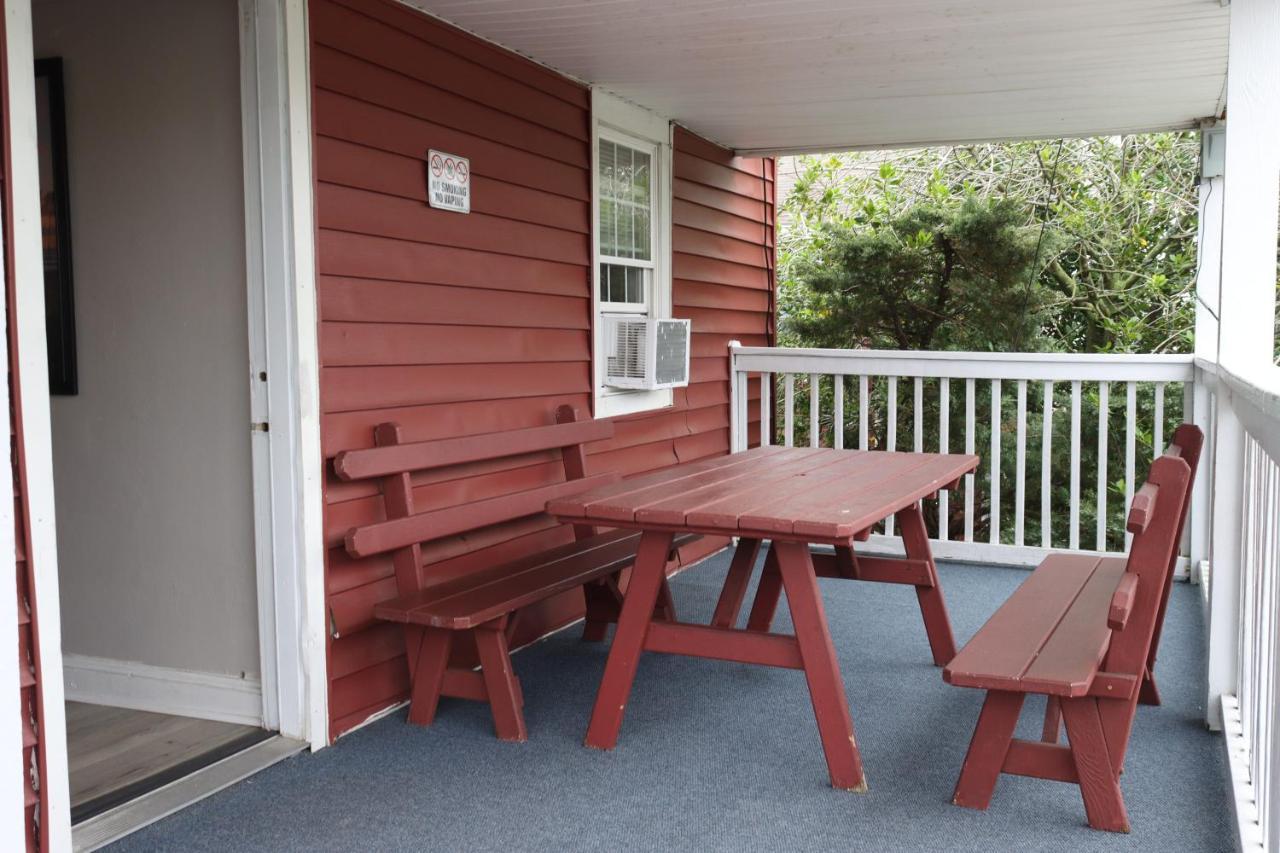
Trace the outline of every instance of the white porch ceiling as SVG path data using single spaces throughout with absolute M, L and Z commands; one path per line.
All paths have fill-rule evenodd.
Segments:
M 1186 127 L 1221 112 L 1225 83 L 1229 8 L 1217 0 L 405 0 L 410 4 L 581 80 L 602 87 L 671 118 L 701 134 L 739 151 L 814 151 L 1012 138 L 1050 138 Z

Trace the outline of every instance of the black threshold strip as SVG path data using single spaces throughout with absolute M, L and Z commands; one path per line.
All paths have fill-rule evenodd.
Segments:
M 78 824 L 154 791 L 204 768 L 275 736 L 275 732 L 264 730 L 256 730 L 149 776 L 100 795 L 71 808 L 71 824 Z

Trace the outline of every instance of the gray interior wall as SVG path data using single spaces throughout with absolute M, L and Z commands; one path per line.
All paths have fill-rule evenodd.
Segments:
M 80 395 L 51 400 L 64 650 L 73 653 L 207 672 L 256 675 L 259 669 L 252 517 L 245 266 L 239 94 L 237 7 L 235 0 L 33 0 L 36 57 L 63 57 L 66 94 Z

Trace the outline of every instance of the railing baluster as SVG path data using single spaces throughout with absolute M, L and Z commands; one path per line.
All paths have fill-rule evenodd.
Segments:
M 1000 475 L 1001 421 L 1001 379 L 992 379 L 991 384 L 991 422 L 990 445 L 990 521 L 989 541 L 992 545 L 1000 543 L 1000 505 L 1001 479 Z
M 944 377 L 940 379 L 939 390 L 940 411 L 939 409 L 939 451 L 944 454 L 949 453 L 949 379 Z M 939 540 L 946 541 L 949 537 L 949 493 L 946 489 L 939 493 L 938 531 L 937 536 Z
M 1098 429 L 1098 447 L 1097 490 L 1096 551 L 1107 551 L 1107 512 L 1108 458 L 1109 394 L 1110 382 L 1099 382 Z
M 897 376 L 888 376 L 887 381 L 887 450 L 891 452 L 896 450 L 897 418 Z M 893 518 L 889 517 L 885 521 L 884 527 L 886 536 L 893 536 Z
M 859 449 L 864 450 L 869 449 L 869 378 L 865 375 L 859 375 Z
M 1041 548 L 1052 548 L 1051 488 L 1052 478 L 1051 464 L 1052 454 L 1053 410 L 1054 385 L 1053 381 L 1045 381 L 1043 388 L 1043 411 L 1041 465 Z
M 1136 441 L 1136 426 L 1137 382 L 1129 381 L 1126 386 L 1126 397 L 1125 492 L 1125 503 L 1126 511 L 1132 501 L 1134 492 Z M 1132 533 L 1125 532 L 1125 547 L 1127 551 L 1132 538 Z
M 1164 426 L 1165 382 L 1155 384 L 1154 399 L 1153 432 L 1153 459 L 1159 458 L 1164 449 Z
M 1026 430 L 1027 408 L 1027 381 L 1021 378 L 1017 383 L 1017 416 L 1016 439 L 1015 482 L 1015 545 L 1023 547 L 1025 539 L 1025 490 L 1026 468 Z
M 971 378 L 966 378 L 966 389 L 965 414 L 966 421 L 965 430 L 965 453 L 972 455 L 975 451 L 975 380 Z M 976 476 L 973 472 L 965 476 L 965 503 L 964 526 L 964 540 L 970 542 L 974 541 L 974 512 L 976 481 Z
M 914 428 L 914 452 L 919 453 L 923 452 L 923 378 L 918 376 L 914 378 L 913 414 Z
M 761 390 L 760 399 L 760 446 L 769 446 L 772 442 L 772 416 L 771 373 L 760 373 L 760 386 Z
M 844 394 L 845 376 L 837 373 L 833 377 L 833 446 L 837 449 L 844 449 Z
M 820 446 L 820 376 L 816 374 L 809 374 L 809 447 L 815 448 Z
M 1070 466 L 1069 549 L 1079 550 L 1079 503 L 1080 481 L 1080 425 L 1081 381 L 1074 379 L 1071 383 L 1070 440 Z
M 784 446 L 789 447 L 794 446 L 794 383 L 795 375 L 789 373 L 785 375 L 784 384 L 785 401 L 784 406 Z

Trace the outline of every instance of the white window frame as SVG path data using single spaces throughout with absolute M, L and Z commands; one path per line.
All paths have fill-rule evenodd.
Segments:
M 671 234 L 672 174 L 672 126 L 669 120 L 595 87 L 592 91 L 592 147 L 591 170 L 592 192 L 592 263 L 591 274 L 592 324 L 593 410 L 595 417 L 601 418 L 671 407 L 675 398 L 671 389 L 644 391 L 609 388 L 604 385 L 606 360 L 603 356 L 603 316 L 610 314 L 641 315 L 656 319 L 672 317 Z M 600 298 L 600 279 L 599 189 L 598 184 L 600 138 L 635 148 L 652 148 L 652 250 L 653 266 L 646 311 L 639 311 L 636 304 L 603 302 Z M 617 263 L 627 264 L 626 258 Z

